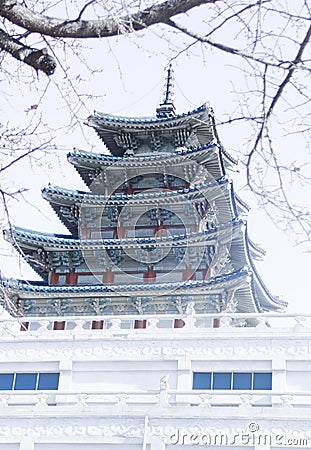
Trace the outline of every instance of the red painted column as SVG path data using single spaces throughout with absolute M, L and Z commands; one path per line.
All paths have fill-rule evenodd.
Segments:
M 53 325 L 53 330 L 65 330 L 65 321 L 55 321 Z
M 79 226 L 79 234 L 81 239 L 88 239 L 90 236 L 90 230 L 85 223 L 82 222 L 81 226 Z
M 103 320 L 93 320 L 92 323 L 92 330 L 97 329 L 95 330 L 102 329 L 103 329 L 103 322 L 104 324 Z
M 147 271 L 144 275 L 144 282 L 155 282 L 156 278 L 156 273 L 153 268 L 149 266 Z
M 157 232 L 163 230 L 164 228 L 163 222 L 161 221 L 160 221 L 157 227 Z
M 130 185 L 126 187 L 125 192 L 126 195 L 132 195 L 133 193 L 133 189 L 131 185 Z
M 213 320 L 213 328 L 219 328 L 220 326 L 220 319 L 216 318 L 214 319 Z
M 187 267 L 183 272 L 182 279 L 182 281 L 194 280 L 195 278 L 195 273 L 192 268 Z
M 182 328 L 186 325 L 185 324 L 184 320 L 180 319 L 175 319 L 174 322 L 174 328 Z
M 157 227 L 156 226 L 156 231 L 155 236 L 159 238 L 163 237 L 167 237 L 168 234 L 166 228 L 161 221 Z
M 125 237 L 126 232 L 126 228 L 121 224 L 117 224 L 119 225 L 117 226 L 115 234 L 117 239 L 121 239 Z
M 73 268 L 67 276 L 66 279 L 67 284 L 72 285 L 76 285 L 77 283 L 77 279 L 78 277 Z
M 135 320 L 134 325 L 134 329 L 145 329 L 146 327 L 146 320 Z
M 55 269 L 53 269 L 50 275 L 50 285 L 57 285 L 58 283 L 59 275 L 60 274 L 56 273 Z
M 109 284 L 115 283 L 114 282 L 114 275 L 110 267 L 104 274 L 103 277 L 103 282 Z

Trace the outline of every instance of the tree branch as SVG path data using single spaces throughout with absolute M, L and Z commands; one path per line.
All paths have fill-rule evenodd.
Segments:
M 286 69 L 286 64 L 288 67 L 288 62 L 274 62 L 270 60 L 257 57 L 253 54 L 247 53 L 243 51 L 214 41 L 208 37 L 196 33 L 190 30 L 184 26 L 175 22 L 171 19 L 167 20 L 167 24 L 174 28 L 195 39 L 200 42 L 205 43 L 217 49 L 230 54 L 239 56 L 256 62 L 262 64 L 266 66 L 271 66 Z
M 311 24 L 308 29 L 304 39 L 300 45 L 296 56 L 294 60 L 293 60 L 286 76 L 280 85 L 275 96 L 274 97 L 267 112 L 267 118 L 270 116 L 277 102 L 281 96 L 283 91 L 287 85 L 290 81 L 295 70 L 300 62 L 304 51 L 311 38 Z
M 184 13 L 197 6 L 209 3 L 215 3 L 219 0 L 167 0 L 157 5 L 154 5 L 136 13 L 117 18 L 112 18 L 93 20 L 65 20 L 47 16 L 31 10 L 14 0 L 0 0 L 0 16 L 7 19 L 11 22 L 29 31 L 39 33 L 48 36 L 64 38 L 93 38 L 113 36 L 126 32 L 138 31 L 155 24 L 162 23 L 166 23 L 172 17 L 178 14 Z
M 276 93 L 273 98 L 267 111 L 264 115 L 261 127 L 258 133 L 253 147 L 248 156 L 246 165 L 247 169 L 247 177 L 248 183 L 250 186 L 250 166 L 251 160 L 254 154 L 257 150 L 258 145 L 262 138 L 264 130 L 268 120 L 272 113 L 277 103 L 282 96 L 284 90 L 290 81 L 298 65 L 301 61 L 303 53 L 307 46 L 311 38 L 311 25 L 310 25 L 304 38 L 304 39 L 300 45 L 297 53 L 288 70 L 287 74 L 279 86 Z M 264 96 L 265 98 L 265 91 Z
M 43 72 L 47 75 L 51 75 L 55 72 L 56 64 L 54 58 L 47 54 L 47 50 L 43 49 L 39 50 L 25 45 L 2 30 L 0 28 L 0 49 L 7 52 L 17 59 L 37 70 Z

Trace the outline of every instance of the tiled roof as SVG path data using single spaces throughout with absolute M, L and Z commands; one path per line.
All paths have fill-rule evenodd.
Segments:
M 231 230 L 243 225 L 243 221 L 239 219 L 234 219 L 232 221 L 213 227 L 206 231 L 185 233 L 180 235 L 161 237 L 153 237 L 113 239 L 83 239 L 85 240 L 76 239 L 70 235 L 43 233 L 18 227 L 15 227 L 10 230 L 5 230 L 4 235 L 6 240 L 16 245 L 31 244 L 37 247 L 42 247 L 46 248 L 50 246 L 55 250 L 74 249 L 89 249 L 99 247 L 111 248 L 120 247 L 138 247 L 143 245 L 145 247 L 156 245 L 161 247 L 169 245 L 176 246 L 187 243 L 191 243 L 200 242 L 213 237 L 217 233 L 230 232 Z
M 129 295 L 139 292 L 148 292 L 167 291 L 171 292 L 189 290 L 202 289 L 216 286 L 220 283 L 233 281 L 234 280 L 252 275 L 248 268 L 242 268 L 238 270 L 224 275 L 214 277 L 209 280 L 200 280 L 180 282 L 164 283 L 118 284 L 120 285 L 111 284 L 89 285 L 52 286 L 30 283 L 19 280 L 10 280 L 6 279 L 1 281 L 3 286 L 17 292 L 47 293 L 52 294 L 75 294 L 82 297 L 85 293 L 108 293 L 113 296 L 117 296 L 121 293 L 125 293 Z

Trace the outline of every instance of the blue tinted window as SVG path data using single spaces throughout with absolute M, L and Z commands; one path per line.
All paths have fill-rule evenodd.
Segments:
M 56 390 L 58 389 L 59 377 L 59 373 L 40 373 L 39 376 L 38 386 L 37 390 Z
M 272 388 L 272 373 L 254 373 L 253 389 L 256 390 L 271 390 Z
M 17 390 L 35 390 L 36 388 L 37 374 L 35 373 L 25 374 L 27 373 L 18 373 L 20 374 L 16 374 L 15 385 L 14 389 Z
M 231 389 L 231 373 L 214 373 L 213 376 L 213 389 L 222 389 L 227 390 Z
M 13 386 L 13 384 L 14 374 L 0 374 L 0 390 L 12 390 Z
M 240 390 L 248 390 L 252 389 L 252 373 L 233 373 L 233 389 Z
M 198 372 L 193 374 L 193 389 L 211 389 L 211 373 L 202 373 Z

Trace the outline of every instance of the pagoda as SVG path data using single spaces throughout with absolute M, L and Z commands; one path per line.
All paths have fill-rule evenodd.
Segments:
M 43 281 L 1 280 L 5 293 L 5 306 L 13 316 L 128 315 L 183 314 L 192 307 L 197 314 L 229 312 L 256 313 L 281 310 L 285 304 L 269 293 L 256 270 L 254 260 L 262 258 L 264 252 L 248 237 L 247 220 L 248 207 L 235 192 L 227 171 L 234 170 L 236 162 L 223 147 L 217 134 L 213 110 L 206 103 L 193 111 L 177 114 L 172 99 L 172 76 L 169 68 L 163 103 L 157 109 L 154 117 L 131 118 L 96 112 L 88 118 L 87 125 L 94 129 L 105 146 L 103 154 L 78 150 L 68 153 L 68 160 L 75 168 L 87 187 L 85 191 L 49 186 L 43 189 L 42 193 L 68 231 L 67 235 L 46 233 L 14 227 L 4 232 L 5 237 L 18 251 Z M 175 326 L 183 326 L 182 320 L 177 318 Z

